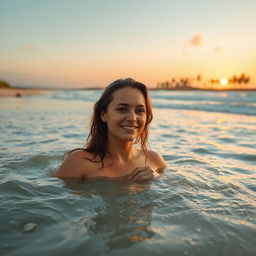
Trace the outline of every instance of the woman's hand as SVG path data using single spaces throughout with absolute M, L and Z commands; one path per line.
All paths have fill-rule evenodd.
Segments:
M 149 166 L 142 166 L 144 167 L 139 167 L 135 168 L 129 176 L 129 180 L 133 182 L 136 181 L 150 180 L 160 175 L 159 173 L 158 173 Z

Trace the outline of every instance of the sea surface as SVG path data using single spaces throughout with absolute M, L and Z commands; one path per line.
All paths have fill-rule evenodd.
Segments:
M 60 256 L 69 255 L 128 255 L 182 255 L 211 256 L 220 255 L 245 256 L 256 255 L 256 92 L 186 91 L 150 91 L 154 108 L 154 119 L 150 127 L 150 135 L 149 146 L 163 155 L 168 165 L 166 172 L 153 181 L 136 183 L 108 180 L 88 181 L 84 182 L 64 181 L 53 177 L 63 158 L 63 154 L 67 151 L 84 145 L 88 132 L 88 125 L 93 105 L 101 94 L 101 90 L 54 91 L 46 95 L 29 97 L 0 98 L 0 255 L 48 255 Z

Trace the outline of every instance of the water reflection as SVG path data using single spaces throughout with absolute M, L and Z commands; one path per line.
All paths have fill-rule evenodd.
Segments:
M 154 204 L 152 196 L 149 192 L 151 188 L 151 182 L 135 183 L 128 183 L 123 181 L 103 180 L 92 182 L 79 182 L 72 180 L 65 180 L 65 187 L 71 190 L 70 192 L 74 194 L 79 195 L 83 198 L 93 199 L 101 202 L 90 209 L 91 214 L 80 219 L 79 223 L 86 229 L 86 233 L 90 236 L 90 240 L 99 239 L 103 241 L 106 250 L 129 247 L 135 244 L 152 238 L 155 234 L 151 227 L 152 211 Z

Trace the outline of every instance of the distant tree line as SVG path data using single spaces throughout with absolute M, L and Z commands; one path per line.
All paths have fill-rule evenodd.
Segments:
M 228 83 L 231 84 L 237 85 L 248 84 L 250 81 L 250 77 L 244 73 L 243 73 L 239 76 L 233 75 L 233 77 L 228 79 Z M 212 84 L 216 84 L 220 83 L 220 79 L 211 79 L 210 82 Z
M 8 82 L 1 80 L 0 81 L 0 88 L 11 88 L 10 84 Z
M 199 73 L 195 78 L 188 78 L 190 77 L 180 78 L 178 79 L 174 77 L 173 78 L 172 77 L 170 81 L 168 80 L 164 82 L 158 82 L 157 84 L 157 88 L 168 89 L 196 89 L 196 87 L 194 87 L 193 88 L 192 83 L 196 82 L 198 83 L 201 81 L 202 77 Z
M 174 77 L 164 82 L 158 82 L 157 84 L 157 88 L 162 89 L 175 89 L 179 90 L 185 89 L 183 90 L 190 89 L 197 89 L 201 88 L 205 89 L 209 89 L 211 88 L 207 87 L 207 82 L 203 82 L 202 80 L 202 76 L 203 75 L 199 74 L 194 78 L 187 78 L 189 77 L 184 78 L 180 78 L 178 79 Z M 250 77 L 244 73 L 240 74 L 242 75 L 233 75 L 233 77 L 227 79 L 229 89 L 236 89 L 243 88 L 246 84 L 250 83 Z M 214 89 L 214 85 L 219 85 L 221 81 L 221 79 L 211 79 L 208 81 Z

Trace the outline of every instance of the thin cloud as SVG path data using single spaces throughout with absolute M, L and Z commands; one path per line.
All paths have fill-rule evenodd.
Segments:
M 34 48 L 32 45 L 28 44 L 21 47 L 21 49 L 25 51 L 32 51 Z
M 192 48 L 196 47 L 200 47 L 203 43 L 202 36 L 200 33 L 195 34 L 192 38 L 189 39 L 191 40 L 187 41 L 186 45 L 185 45 L 181 54 L 181 55 L 185 57 L 186 56 L 188 56 Z
M 223 49 L 219 46 L 215 46 L 213 49 L 213 50 L 215 53 L 219 53 L 222 52 Z
M 182 57 L 183 56 L 185 57 L 189 55 L 187 51 L 184 50 L 182 53 Z
M 202 44 L 202 36 L 201 34 L 197 34 L 193 36 L 190 41 L 190 45 L 196 47 L 200 47 Z

